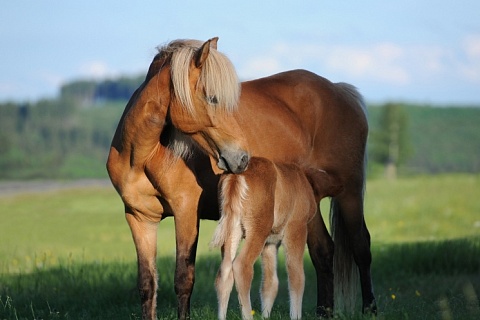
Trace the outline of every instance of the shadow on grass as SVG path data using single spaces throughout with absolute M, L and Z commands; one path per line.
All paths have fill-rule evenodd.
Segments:
M 450 319 L 480 319 L 478 294 L 480 294 L 480 237 L 437 242 L 385 245 L 374 245 L 373 250 L 374 260 L 373 275 L 380 312 L 379 319 L 423 319 L 427 318 Z M 29 274 L 2 274 L 0 279 L 0 319 L 139 319 L 141 314 L 136 286 L 136 263 L 115 263 L 71 264 L 43 270 L 39 269 Z M 192 300 L 192 318 L 210 319 L 216 316 L 216 296 L 213 283 L 220 261 L 219 253 L 200 257 L 197 262 L 196 283 Z M 158 311 L 160 319 L 176 319 L 176 298 L 173 287 L 175 263 L 173 256 L 158 259 L 159 280 Z M 314 318 L 316 293 L 314 269 L 307 257 L 305 261 L 306 283 L 304 302 L 305 319 Z M 273 312 L 273 319 L 288 317 L 288 293 L 285 268 L 281 255 L 279 265 L 280 291 Z M 260 304 L 258 294 L 260 279 L 260 269 L 257 263 L 252 291 L 253 307 L 258 310 Z M 235 293 L 232 293 L 229 315 L 236 318 L 240 315 Z M 355 319 L 363 317 L 356 315 Z

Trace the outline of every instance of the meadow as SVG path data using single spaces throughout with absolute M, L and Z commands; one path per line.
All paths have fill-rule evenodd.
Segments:
M 0 319 L 139 319 L 141 315 L 136 287 L 136 268 L 135 251 L 129 230 L 124 218 L 121 200 L 112 187 L 89 187 L 0 196 Z M 372 270 L 379 311 L 378 319 L 479 319 L 480 267 L 480 175 L 449 174 L 403 178 L 392 181 L 376 179 L 367 182 L 366 218 L 372 237 L 373 266 Z M 192 299 L 192 319 L 216 319 L 216 297 L 213 283 L 220 261 L 220 252 L 209 250 L 208 245 L 217 222 L 202 221 L 198 249 L 196 283 Z M 173 285 L 175 247 L 174 220 L 169 218 L 162 221 L 159 231 L 158 252 L 159 287 L 158 314 L 160 319 L 176 319 L 176 300 Z M 304 319 L 314 318 L 316 292 L 313 266 L 306 253 L 305 258 L 306 286 L 304 300 Z M 288 318 L 288 296 L 285 271 L 282 253 L 279 258 L 280 292 L 273 310 L 272 319 Z M 252 299 L 258 320 L 260 271 L 257 264 Z M 235 292 L 230 301 L 229 319 L 241 319 Z M 339 319 L 364 319 L 361 314 L 347 315 L 338 314 Z M 328 200 L 323 200 L 321 207 L 327 220 Z

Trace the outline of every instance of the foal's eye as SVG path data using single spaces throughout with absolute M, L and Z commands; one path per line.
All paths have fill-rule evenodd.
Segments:
M 206 96 L 206 99 L 207 103 L 212 104 L 218 104 L 218 101 L 216 96 L 214 95 L 210 95 L 212 96 Z

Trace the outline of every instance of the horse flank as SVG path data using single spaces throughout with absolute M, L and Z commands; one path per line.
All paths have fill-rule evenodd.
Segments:
M 228 111 L 232 111 L 236 109 L 240 94 L 240 84 L 234 66 L 226 56 L 210 46 L 210 51 L 208 57 L 201 70 L 199 81 L 203 86 L 205 91 L 206 97 L 215 97 L 217 105 Z M 202 41 L 192 40 L 176 40 L 161 48 L 160 53 L 167 52 L 172 54 L 171 67 L 171 74 L 174 91 L 175 96 L 190 114 L 194 114 L 194 104 L 192 99 L 189 76 L 190 65 L 195 54 L 202 45 Z
M 221 205 L 220 203 L 221 216 L 210 243 L 210 248 L 221 247 L 225 242 L 228 235 L 232 233 L 232 231 L 240 227 L 241 215 L 243 214 L 244 206 L 247 196 L 248 189 L 249 189 L 244 176 L 229 174 L 230 175 L 223 176 L 220 182 L 221 188 L 220 193 Z M 235 256 L 234 252 L 231 256 Z

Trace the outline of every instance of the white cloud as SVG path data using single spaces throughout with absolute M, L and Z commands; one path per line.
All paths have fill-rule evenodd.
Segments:
M 278 59 L 277 59 L 272 56 L 268 57 L 269 56 L 257 56 L 246 62 L 248 63 L 242 68 L 240 76 L 243 79 L 249 79 L 256 78 L 273 74 L 281 70 L 281 64 Z
M 60 86 L 64 81 L 63 77 L 60 74 L 54 73 L 50 71 L 43 71 L 39 73 L 39 78 L 42 82 L 51 87 L 55 87 L 56 88 Z
M 402 45 L 390 42 L 384 42 L 367 45 L 347 45 L 325 44 L 314 45 L 310 44 L 279 43 L 273 46 L 267 52 L 263 52 L 246 60 L 244 64 L 238 64 L 240 77 L 254 78 L 278 72 L 296 68 L 305 68 L 339 81 L 367 82 L 377 82 L 388 85 L 397 86 L 417 85 L 419 83 L 426 83 L 430 85 L 435 82 L 448 81 L 448 78 L 455 77 L 459 81 L 476 82 L 480 81 L 480 35 L 473 35 L 465 38 L 460 52 L 454 48 L 441 45 Z
M 97 79 L 114 76 L 114 75 L 118 74 L 118 72 L 110 68 L 107 63 L 106 63 L 102 61 L 90 61 L 90 62 L 83 64 L 80 68 L 80 73 L 84 76 Z
M 18 90 L 17 86 L 12 83 L 8 82 L 0 82 L 0 94 L 3 95 L 7 96 L 10 95 Z
M 325 57 L 325 67 L 333 72 L 339 72 L 349 77 L 360 78 L 366 78 L 370 80 L 382 81 L 386 81 L 393 84 L 402 85 L 409 83 L 411 76 L 408 70 L 400 63 L 405 54 L 404 49 L 397 45 L 389 43 L 382 43 L 371 46 L 362 47 L 346 46 L 333 46 Z
M 254 57 L 247 61 L 243 67 L 239 69 L 239 74 L 250 78 L 267 75 L 272 73 L 295 68 L 304 68 L 323 73 L 337 74 L 339 78 L 367 78 L 371 80 L 386 81 L 395 84 L 405 84 L 409 82 L 411 77 L 407 69 L 400 63 L 405 54 L 404 49 L 397 45 L 389 43 L 382 43 L 371 46 L 322 45 L 294 44 L 278 43 L 268 52 Z
M 465 58 L 460 64 L 460 74 L 462 75 L 471 81 L 476 82 L 480 82 L 480 35 L 469 35 L 464 39 L 462 48 Z

